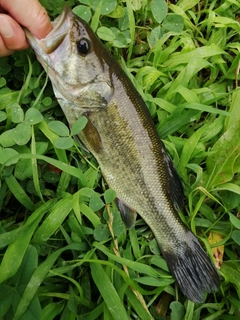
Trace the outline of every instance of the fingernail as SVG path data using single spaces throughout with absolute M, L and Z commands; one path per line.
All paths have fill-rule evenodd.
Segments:
M 9 19 L 7 19 L 0 17 L 0 34 L 1 34 L 3 38 L 8 38 L 12 37 L 14 33 L 13 30 L 12 26 L 11 25 L 8 20 Z

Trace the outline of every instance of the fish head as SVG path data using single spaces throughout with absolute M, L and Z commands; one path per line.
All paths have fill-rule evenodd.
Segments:
M 106 106 L 113 93 L 112 82 L 109 76 L 108 52 L 104 46 L 94 33 L 90 27 L 85 21 L 78 17 L 66 6 L 63 11 L 52 23 L 53 29 L 44 39 L 38 39 L 31 34 L 28 30 L 25 30 L 26 36 L 30 45 L 35 51 L 37 58 L 44 68 L 49 76 L 53 86 L 54 92 L 61 106 L 68 106 L 64 111 L 65 115 L 69 111 L 69 107 L 75 105 L 75 108 L 81 106 L 82 109 Z

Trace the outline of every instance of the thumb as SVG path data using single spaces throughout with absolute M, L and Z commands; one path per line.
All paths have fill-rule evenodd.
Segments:
M 35 37 L 39 38 L 43 38 L 52 30 L 52 26 L 50 20 L 44 7 L 36 0 L 0 0 L 0 6 L 4 9 L 21 25 L 27 28 Z

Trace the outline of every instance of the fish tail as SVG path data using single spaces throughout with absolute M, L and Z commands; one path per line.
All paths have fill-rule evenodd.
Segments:
M 203 302 L 204 298 L 204 293 L 206 292 L 210 293 L 219 289 L 220 282 L 220 278 L 216 269 L 211 261 L 209 257 L 203 249 L 196 237 L 189 230 L 187 233 L 188 242 L 182 242 L 176 250 L 177 252 L 161 250 L 167 263 L 170 271 L 173 275 L 178 285 L 183 293 L 186 297 L 194 302 L 199 303 Z

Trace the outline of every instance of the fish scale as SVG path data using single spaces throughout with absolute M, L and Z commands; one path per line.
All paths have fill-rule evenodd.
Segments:
M 88 122 L 83 131 L 79 134 L 79 138 L 94 156 L 98 162 L 104 177 L 109 186 L 116 191 L 117 196 L 116 200 L 125 223 L 128 227 L 132 226 L 136 212 L 142 217 L 151 229 L 172 274 L 175 278 L 182 292 L 191 300 L 195 302 L 202 302 L 204 298 L 204 293 L 218 290 L 220 282 L 219 276 L 210 259 L 203 249 L 198 240 L 181 220 L 179 214 L 183 209 L 183 194 L 181 182 L 170 158 L 164 148 L 163 144 L 158 135 L 148 110 L 143 100 L 119 65 L 112 57 L 85 21 L 75 16 L 70 10 L 65 8 L 63 12 L 53 23 L 53 29 L 45 39 L 39 40 L 26 31 L 26 35 L 40 62 L 48 73 L 52 83 L 54 92 L 70 126 L 82 115 L 87 116 Z

